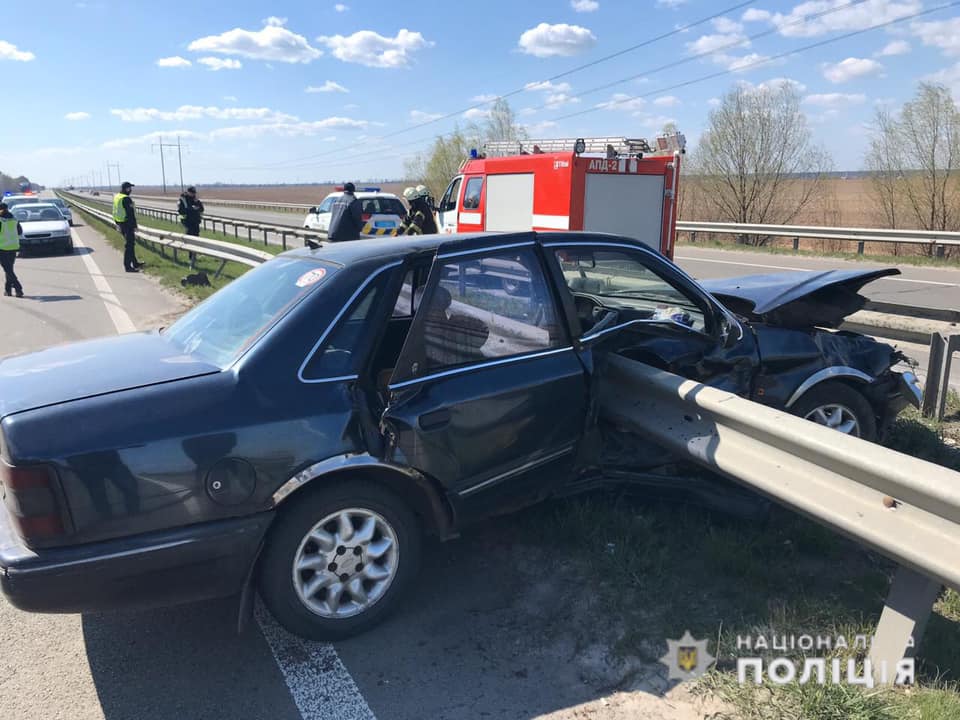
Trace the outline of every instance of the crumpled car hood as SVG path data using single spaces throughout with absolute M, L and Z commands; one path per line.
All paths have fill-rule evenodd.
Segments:
M 810 272 L 796 272 L 707 280 L 701 284 L 731 311 L 748 319 L 782 327 L 795 328 L 822 327 L 837 328 L 844 318 L 863 307 L 867 299 L 858 293 L 865 285 L 879 278 L 901 274 L 895 267 L 876 270 L 837 270 Z

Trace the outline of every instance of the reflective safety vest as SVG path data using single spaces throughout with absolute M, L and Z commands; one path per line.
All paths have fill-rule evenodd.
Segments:
M 20 249 L 20 245 L 19 236 L 17 228 L 18 222 L 15 218 L 4 218 L 0 217 L 0 250 L 10 251 Z
M 123 199 L 130 197 L 122 193 L 118 193 L 114 195 L 113 202 L 113 218 L 116 223 L 123 223 L 128 219 L 126 210 L 123 204 Z M 133 204 L 133 200 L 131 197 L 131 205 Z

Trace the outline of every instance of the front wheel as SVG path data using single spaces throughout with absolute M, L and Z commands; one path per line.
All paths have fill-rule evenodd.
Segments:
M 800 399 L 790 410 L 793 414 L 846 434 L 873 442 L 877 438 L 876 416 L 869 402 L 860 392 L 842 382 L 828 381 L 815 386 L 804 395 Z
M 279 623 L 295 634 L 315 640 L 335 640 L 363 632 L 376 625 L 395 609 L 418 571 L 421 549 L 421 535 L 415 516 L 398 497 L 377 485 L 364 482 L 346 482 L 309 491 L 301 498 L 292 498 L 293 505 L 278 516 L 268 537 L 260 564 L 259 589 L 265 603 Z

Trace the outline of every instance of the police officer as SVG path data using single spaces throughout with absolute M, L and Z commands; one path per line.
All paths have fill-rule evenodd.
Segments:
M 121 191 L 113 196 L 113 218 L 125 241 L 124 268 L 127 272 L 137 272 L 144 264 L 136 258 L 136 234 L 137 224 L 134 201 L 130 196 L 134 184 L 125 181 L 121 186 Z
M 410 211 L 398 231 L 398 235 L 436 234 L 438 230 L 430 204 L 429 191 L 425 186 L 421 185 L 416 187 L 409 187 L 405 189 L 403 194 L 410 206 Z
M 344 184 L 343 194 L 335 201 L 331 209 L 331 219 L 328 231 L 328 237 L 331 242 L 358 240 L 363 226 L 362 211 L 362 203 L 355 195 L 355 185 L 350 182 Z
M 181 194 L 178 204 L 178 213 L 181 224 L 185 226 L 185 234 L 193 236 L 199 236 L 202 217 L 205 210 L 203 203 L 199 200 L 196 188 L 190 185 L 185 192 Z
M 5 296 L 11 296 L 15 291 L 17 298 L 24 298 L 24 293 L 22 287 L 14 271 L 14 265 L 20 246 L 21 225 L 9 211 L 6 203 L 0 203 L 0 261 L 5 277 Z

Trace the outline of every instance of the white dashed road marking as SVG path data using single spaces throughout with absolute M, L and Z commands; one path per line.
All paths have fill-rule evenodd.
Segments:
M 123 308 L 108 282 L 90 253 L 83 253 L 81 257 L 93 281 L 99 295 L 104 304 L 118 334 L 134 332 L 138 330 L 127 313 Z M 78 248 L 85 247 L 75 229 L 70 229 L 74 246 Z
M 736 261 L 721 260 L 677 255 L 675 261 L 683 260 L 693 262 L 700 262 L 741 266 L 784 270 L 802 272 L 814 272 L 816 271 L 808 268 L 802 268 Z M 891 277 L 880 278 L 885 281 L 901 282 L 942 286 L 953 287 L 957 287 L 958 283 Z
M 289 633 L 278 625 L 258 599 L 255 610 L 255 615 L 262 632 L 270 647 L 303 720 L 376 720 L 355 682 L 336 652 L 333 646 L 327 643 L 305 641 Z

